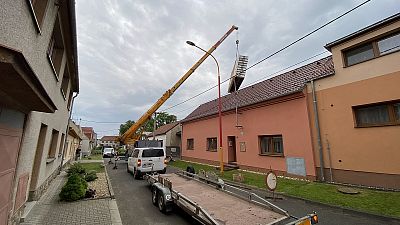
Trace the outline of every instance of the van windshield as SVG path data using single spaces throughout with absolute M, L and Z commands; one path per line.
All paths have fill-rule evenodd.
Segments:
M 144 149 L 142 153 L 142 157 L 160 157 L 164 156 L 164 152 L 163 149 Z

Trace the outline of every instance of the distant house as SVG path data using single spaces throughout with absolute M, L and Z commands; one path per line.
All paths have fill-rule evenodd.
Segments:
M 272 170 L 281 175 L 300 177 L 306 177 L 313 180 L 316 178 L 312 140 L 310 129 L 308 100 L 306 83 L 312 80 L 330 76 L 335 74 L 331 57 L 327 57 L 245 88 L 237 92 L 222 97 L 222 110 L 223 136 L 222 142 L 224 155 L 223 162 L 236 165 L 243 169 L 266 172 Z M 218 114 L 217 99 L 201 105 L 181 121 L 182 125 L 182 159 L 217 165 L 219 161 L 218 146 Z
M 162 142 L 162 146 L 166 148 L 167 154 L 167 155 L 171 155 L 174 157 L 180 157 L 181 143 L 181 134 L 182 128 L 179 122 L 175 122 L 173 123 L 167 124 L 160 127 L 154 132 L 155 140 L 163 141 Z M 149 137 L 150 141 L 152 138 Z
M 81 142 L 85 136 L 88 141 L 88 138 L 83 134 L 82 129 L 71 120 L 70 119 L 69 126 L 69 130 L 67 138 L 65 158 L 65 163 L 74 160 L 76 153 L 76 152 L 81 146 Z
M 82 143 L 81 152 L 82 150 L 82 156 L 88 156 L 91 154 L 91 150 L 97 146 L 97 135 L 94 130 L 93 127 L 82 127 L 82 130 L 84 134 L 87 138 L 83 138 Z
M 100 145 L 104 147 L 113 147 L 118 148 L 120 145 L 119 141 L 117 141 L 118 136 L 103 136 L 100 140 Z

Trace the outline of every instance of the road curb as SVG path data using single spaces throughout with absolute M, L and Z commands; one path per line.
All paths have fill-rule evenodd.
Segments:
M 115 197 L 111 182 L 107 171 L 106 164 L 103 163 L 104 168 L 107 182 L 108 186 L 108 188 L 110 196 L 111 199 L 115 199 Z
M 122 221 L 120 215 L 116 200 L 114 199 L 110 199 L 109 203 L 109 207 L 111 216 L 111 224 L 114 225 L 122 225 Z
M 352 213 L 358 214 L 363 216 L 375 218 L 379 218 L 386 221 L 396 222 L 400 222 L 400 218 L 393 217 L 380 215 L 372 213 L 365 212 L 340 206 L 331 205 L 324 203 L 319 202 L 306 199 L 299 197 L 288 195 L 284 193 L 280 192 L 275 192 L 276 195 L 280 195 L 289 198 L 305 201 L 305 202 L 324 206 L 338 209 Z M 269 194 L 273 193 L 269 191 L 268 190 L 253 186 L 236 182 L 231 181 L 229 180 L 223 179 L 226 183 L 252 190 L 258 190 Z

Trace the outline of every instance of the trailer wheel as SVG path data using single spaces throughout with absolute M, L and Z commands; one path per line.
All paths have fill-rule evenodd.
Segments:
M 157 188 L 153 188 L 152 193 L 152 202 L 156 207 L 157 203 L 157 199 L 158 201 L 157 197 L 158 193 L 157 192 Z
M 159 194 L 158 197 L 158 207 L 161 212 L 165 213 L 166 211 L 166 206 L 164 196 L 161 194 Z

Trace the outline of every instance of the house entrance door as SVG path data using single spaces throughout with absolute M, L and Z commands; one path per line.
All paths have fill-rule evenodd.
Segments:
M 237 158 L 236 160 L 236 139 L 235 141 L 236 137 L 234 136 L 228 136 L 228 162 L 230 163 L 232 162 L 236 162 Z

